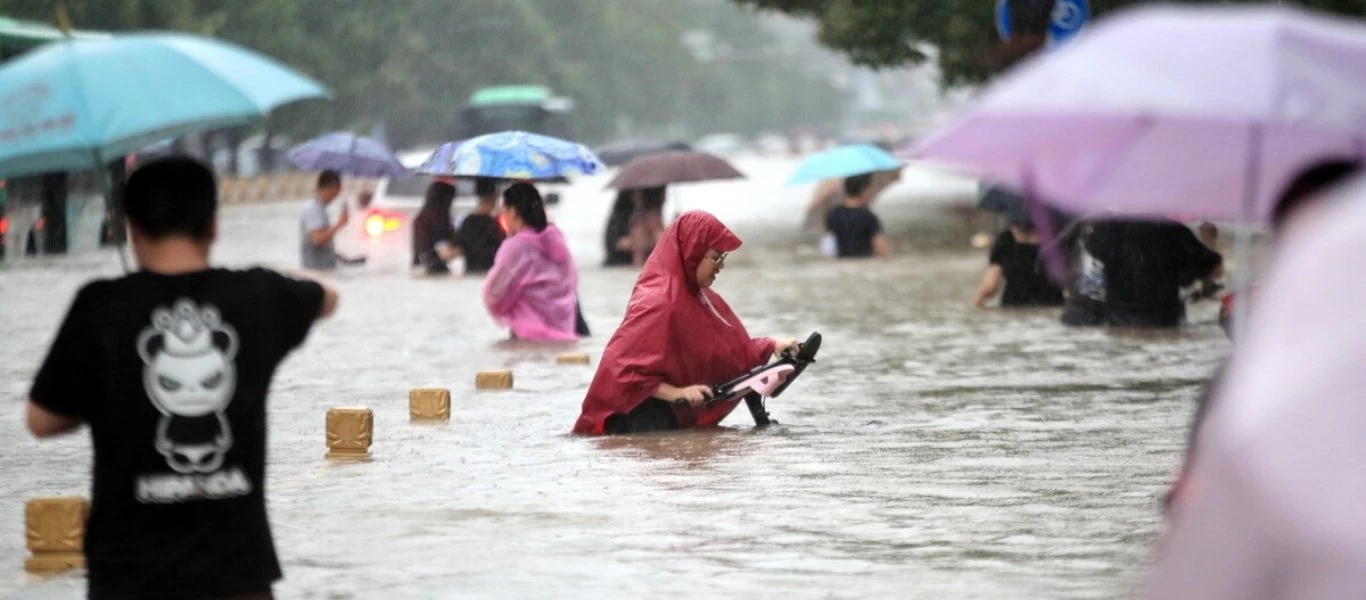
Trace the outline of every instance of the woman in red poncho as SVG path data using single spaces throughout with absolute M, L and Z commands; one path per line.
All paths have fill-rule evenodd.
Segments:
M 624 321 L 609 341 L 573 433 L 592 435 L 627 433 L 716 426 L 741 400 L 702 405 L 711 393 L 709 385 L 722 383 L 766 362 L 777 350 L 788 351 L 796 347 L 796 341 L 750 337 L 744 326 L 718 294 L 709 289 L 724 265 L 726 254 L 739 248 L 742 242 L 714 216 L 697 210 L 683 214 L 669 227 L 646 262 L 632 294 Z

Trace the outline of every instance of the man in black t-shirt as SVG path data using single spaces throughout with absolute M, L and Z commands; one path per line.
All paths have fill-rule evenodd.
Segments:
M 92 505 L 84 541 L 90 598 L 270 597 L 272 584 L 281 577 L 265 507 L 266 397 L 275 368 L 305 339 L 314 321 L 331 314 L 337 304 L 336 292 L 318 283 L 292 279 L 267 270 L 232 271 L 208 267 L 208 254 L 216 233 L 216 186 L 212 173 L 198 161 L 174 156 L 147 164 L 127 180 L 124 197 L 133 250 L 141 270 L 121 278 L 91 282 L 78 292 L 29 393 L 28 426 L 37 438 L 74 431 L 83 421 L 90 426 L 94 450 Z
M 1217 275 L 1222 263 L 1221 255 L 1209 249 L 1183 224 L 1167 219 L 1155 221 L 1105 220 L 1094 224 L 1088 246 L 1093 256 L 1104 264 L 1105 275 L 1106 321 L 1108 325 L 1126 327 L 1179 327 L 1185 320 L 1185 304 L 1179 293 L 1181 288 L 1201 279 Z
M 496 207 L 498 199 L 497 186 L 492 178 L 481 178 L 476 181 L 476 192 L 478 202 L 474 211 L 462 219 L 456 233 L 456 240 L 464 256 L 465 274 L 486 274 L 492 267 L 496 253 L 505 238 L 505 233 L 492 213 Z
M 842 205 L 831 210 L 826 220 L 826 229 L 834 238 L 838 258 L 868 257 L 875 256 L 884 257 L 890 254 L 889 248 L 879 218 L 868 208 L 869 200 L 866 196 L 873 178 L 870 174 L 847 177 L 844 182 L 845 198 Z

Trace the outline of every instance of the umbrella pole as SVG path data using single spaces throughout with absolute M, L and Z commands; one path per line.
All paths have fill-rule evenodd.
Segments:
M 1250 225 L 1255 222 L 1255 205 L 1258 189 L 1261 160 L 1261 147 L 1264 135 L 1260 125 L 1252 124 L 1249 136 L 1248 164 L 1245 174 L 1244 194 L 1240 226 L 1235 236 L 1234 261 L 1239 268 L 1234 272 L 1235 293 L 1233 330 L 1235 339 L 1241 339 L 1246 333 L 1248 327 L 1250 298 L 1248 296 L 1252 274 L 1253 263 Z
M 105 208 L 109 226 L 114 228 L 112 232 L 117 243 L 116 249 L 124 274 L 131 272 L 125 250 L 129 242 L 124 214 L 121 192 L 116 193 L 110 173 L 110 167 L 102 158 L 100 152 L 96 151 L 93 154 L 96 162 L 104 198 L 106 204 Z M 125 171 L 123 178 L 127 176 Z

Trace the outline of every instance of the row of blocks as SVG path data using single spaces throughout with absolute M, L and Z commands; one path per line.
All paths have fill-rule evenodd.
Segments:
M 219 198 L 221 203 L 226 204 L 280 200 L 294 200 L 311 197 L 316 186 L 317 173 L 307 173 L 289 172 L 245 178 L 224 177 L 219 180 Z M 353 194 L 363 189 L 374 190 L 378 179 L 347 177 L 343 181 L 343 194 Z
M 45 572 L 84 567 L 83 544 L 84 529 L 89 510 L 88 501 L 78 497 L 54 497 L 29 500 L 25 509 L 26 544 L 32 555 L 25 563 L 25 570 L 32 572 Z M 368 408 L 333 408 L 328 410 L 326 422 L 328 458 L 369 458 L 373 431 L 373 412 Z M 418 388 L 409 391 L 410 417 L 414 420 L 450 420 L 451 392 L 443 388 Z M 513 388 L 513 374 L 509 371 L 483 371 L 476 375 L 476 390 L 503 390 Z M 582 354 L 565 354 L 556 359 L 559 364 L 590 364 L 589 356 Z

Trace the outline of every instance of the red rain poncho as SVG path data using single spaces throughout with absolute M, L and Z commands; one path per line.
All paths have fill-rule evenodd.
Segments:
M 770 338 L 751 338 L 735 314 L 716 292 L 698 287 L 694 274 L 709 249 L 727 253 L 741 247 L 741 241 L 713 215 L 695 210 L 683 215 L 666 230 L 644 267 L 629 301 L 625 318 L 609 342 L 583 404 L 582 413 L 573 430 L 577 434 L 603 435 L 606 421 L 612 414 L 626 414 L 650 397 L 662 382 L 676 387 L 722 383 L 766 362 L 776 343 Z M 715 426 L 738 405 L 738 400 L 702 408 L 674 407 L 681 428 Z

